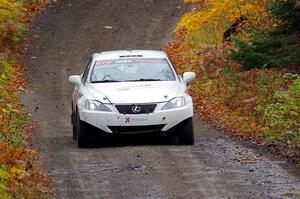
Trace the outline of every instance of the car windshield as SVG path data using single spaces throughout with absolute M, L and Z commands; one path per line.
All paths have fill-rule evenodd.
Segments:
M 110 60 L 106 60 L 96 61 L 93 70 L 91 74 L 91 82 L 94 83 L 117 82 L 132 81 L 174 81 L 175 77 L 173 72 L 168 62 L 164 59 L 144 59 L 140 58 L 138 59 L 128 59 Z

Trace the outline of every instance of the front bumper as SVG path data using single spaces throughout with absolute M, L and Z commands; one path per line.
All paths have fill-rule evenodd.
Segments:
M 168 110 L 160 110 L 164 104 L 158 104 L 156 108 L 153 113 L 147 114 L 120 114 L 112 104 L 108 106 L 113 112 L 104 112 L 94 111 L 83 109 L 79 110 L 80 121 L 81 120 L 91 125 L 96 127 L 105 132 L 111 134 L 117 132 L 114 130 L 118 129 L 118 132 L 129 133 L 134 133 L 135 129 L 142 129 L 143 133 L 154 131 L 155 128 L 159 128 L 163 132 L 167 131 L 181 122 L 193 116 L 193 106 L 191 102 L 185 106 L 180 108 Z M 130 129 L 130 131 L 126 132 L 125 128 L 126 129 Z

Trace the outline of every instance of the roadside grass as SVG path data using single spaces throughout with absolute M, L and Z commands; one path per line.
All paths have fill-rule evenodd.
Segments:
M 290 157 L 296 162 L 300 154 L 300 76 L 296 73 L 291 73 L 287 68 L 253 69 L 246 71 L 241 70 L 241 65 L 236 63 L 228 58 L 228 52 L 234 47 L 232 43 L 227 42 L 216 45 L 199 44 L 200 38 L 191 43 L 188 33 L 184 28 L 175 33 L 172 41 L 165 49 L 180 73 L 189 70 L 195 71 L 197 75 L 197 79 L 191 84 L 189 91 L 194 98 L 196 111 L 207 121 L 213 124 L 217 127 L 236 136 L 248 139 L 260 144 L 271 145 L 275 145 L 283 149 L 279 152 Z
M 30 117 L 24 112 L 20 100 L 20 96 L 26 84 L 24 77 L 24 70 L 18 61 L 20 54 L 18 53 L 19 43 L 23 40 L 27 25 L 31 17 L 37 13 L 40 7 L 46 3 L 44 0 L 20 0 L 16 1 L 0 0 L 0 198 L 6 199 L 15 198 L 49 198 L 52 193 L 50 179 L 38 168 L 38 156 L 37 152 L 29 147 L 28 141 L 34 129 Z

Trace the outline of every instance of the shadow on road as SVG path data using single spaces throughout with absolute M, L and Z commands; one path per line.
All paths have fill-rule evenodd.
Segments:
M 176 145 L 178 144 L 178 140 L 176 137 L 172 137 L 164 135 L 115 135 L 113 136 L 108 136 L 104 137 L 100 136 L 93 136 L 91 142 L 91 144 L 87 147 L 90 148 L 94 148 L 113 147 L 134 146 L 151 145 Z

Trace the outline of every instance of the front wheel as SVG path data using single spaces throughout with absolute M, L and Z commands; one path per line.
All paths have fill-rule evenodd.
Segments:
M 85 148 L 89 146 L 91 139 L 90 133 L 90 129 L 88 124 L 80 120 L 79 114 L 77 111 L 76 118 L 76 124 L 77 144 L 78 148 Z
M 77 122 L 77 118 L 76 113 L 77 115 L 77 110 L 75 112 L 73 109 L 73 101 L 72 103 L 72 107 L 71 105 L 72 111 L 71 118 L 72 130 L 73 140 L 76 141 L 77 141 L 77 128 L 76 124 Z M 75 108 L 77 109 L 77 107 Z
M 77 122 L 77 118 L 76 113 L 73 113 L 72 111 L 71 121 L 72 125 L 72 129 L 73 139 L 75 141 L 77 141 L 77 128 L 76 124 Z
M 194 143 L 194 133 L 193 122 L 192 118 L 188 118 L 179 125 L 176 130 L 177 130 L 177 134 L 179 138 L 179 143 L 182 145 L 193 145 Z
M 73 138 L 74 141 L 77 141 L 77 126 L 73 124 L 72 126 Z

